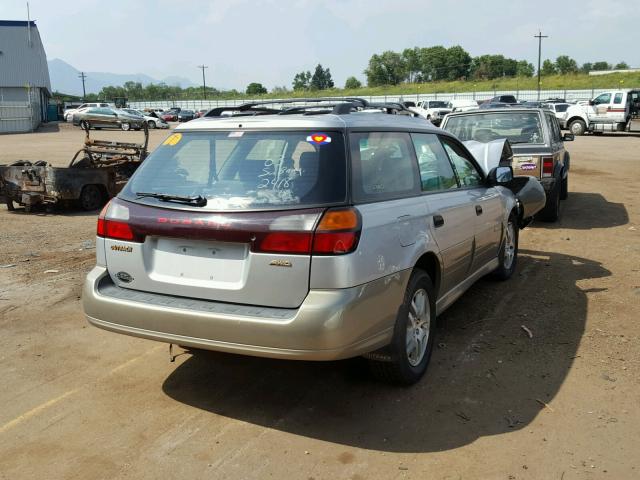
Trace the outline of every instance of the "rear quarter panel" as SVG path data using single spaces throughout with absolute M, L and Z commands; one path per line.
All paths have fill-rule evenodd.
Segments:
M 437 248 L 429 227 L 430 216 L 424 195 L 405 199 L 357 205 L 362 217 L 362 232 L 357 250 L 352 254 L 340 256 L 313 256 L 312 261 L 310 284 L 310 289 L 325 288 L 346 288 L 364 284 L 380 278 L 413 268 L 420 256 L 428 251 L 437 252 Z

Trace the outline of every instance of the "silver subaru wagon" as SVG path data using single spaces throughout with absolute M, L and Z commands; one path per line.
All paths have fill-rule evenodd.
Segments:
M 122 191 L 100 213 L 97 228 L 97 264 L 86 279 L 82 301 L 88 321 L 99 328 L 193 348 L 267 357 L 309 360 L 334 360 L 364 355 L 382 377 L 406 384 L 415 382 L 424 374 L 434 345 L 435 319 L 479 278 L 490 273 L 500 279 L 508 279 L 516 269 L 519 231 L 544 204 L 544 192 L 536 178 L 513 176 L 508 141 L 493 146 L 495 162 L 488 161 L 492 145 L 487 145 L 487 158 L 477 160 L 459 140 L 422 119 L 382 112 L 406 113 L 354 99 L 298 105 L 264 102 L 211 110 L 207 116 L 180 126 L 147 158 Z

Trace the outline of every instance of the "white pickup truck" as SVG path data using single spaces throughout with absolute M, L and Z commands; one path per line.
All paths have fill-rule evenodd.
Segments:
M 452 110 L 448 101 L 426 100 L 418 102 L 416 107 L 409 107 L 410 110 L 416 113 L 421 117 L 431 121 L 435 126 L 439 125 L 446 114 L 450 113 Z
M 629 127 L 633 111 L 640 101 L 640 90 L 613 90 L 608 92 L 602 93 L 587 103 L 573 105 L 568 108 L 562 127 L 568 130 L 575 135 L 582 135 L 588 132 L 623 131 Z

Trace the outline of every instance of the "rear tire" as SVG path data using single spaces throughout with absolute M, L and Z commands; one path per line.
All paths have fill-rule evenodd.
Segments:
M 505 238 L 500 250 L 498 258 L 500 263 L 498 268 L 492 274 L 495 279 L 502 281 L 504 281 L 510 278 L 516 270 L 518 255 L 518 250 L 519 232 L 516 215 L 512 212 L 509 217 L 505 231 Z
M 584 121 L 582 120 L 576 119 L 578 120 L 573 120 L 569 125 L 569 129 L 572 134 L 579 136 L 584 135 L 586 131 L 586 125 Z
M 156 127 L 156 123 L 153 121 L 149 121 L 148 124 L 148 128 L 151 129 L 155 129 Z
M 15 211 L 15 207 L 13 203 L 12 199 L 7 196 L 6 201 L 6 203 L 8 211 Z
M 80 126 L 83 130 L 88 131 L 91 129 L 91 126 L 89 122 L 84 120 L 80 122 Z
M 129 131 L 131 127 L 131 125 L 130 124 L 125 122 L 121 124 L 121 129 L 124 131 Z
M 557 183 L 547 197 L 546 205 L 545 206 L 541 213 L 541 219 L 546 222 L 554 222 L 558 220 L 560 215 L 560 203 L 561 185 Z
M 566 200 L 568 197 L 568 174 L 567 177 L 562 180 L 561 187 L 560 200 Z
M 95 185 L 85 185 L 82 190 L 79 199 L 81 208 L 86 211 L 92 211 L 96 210 L 102 206 L 104 202 L 104 198 L 103 193 L 99 186 Z
M 378 378 L 386 382 L 407 385 L 413 384 L 420 380 L 426 371 L 432 353 L 436 326 L 435 294 L 431 279 L 427 273 L 422 270 L 416 269 L 412 274 L 407 287 L 403 302 L 398 311 L 395 324 L 393 337 L 390 345 L 381 350 L 367 355 L 372 373 Z

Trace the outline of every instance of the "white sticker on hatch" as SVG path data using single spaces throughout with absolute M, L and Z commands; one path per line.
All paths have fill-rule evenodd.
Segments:
M 244 132 L 242 131 L 233 131 L 228 134 L 228 138 L 238 138 L 243 136 Z

